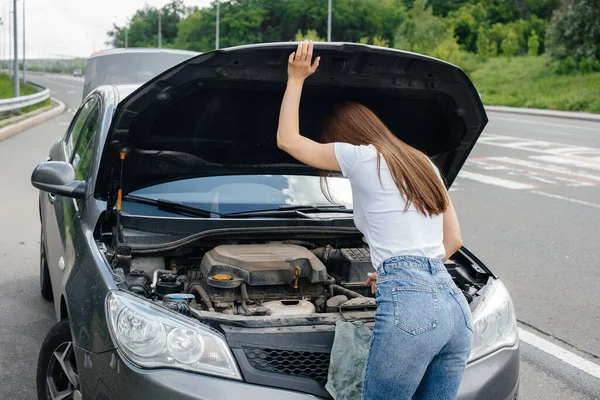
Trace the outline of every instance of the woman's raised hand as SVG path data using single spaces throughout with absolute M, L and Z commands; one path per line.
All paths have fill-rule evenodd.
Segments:
M 313 45 L 312 41 L 305 41 L 300 43 L 299 43 L 296 51 L 290 54 L 288 61 L 288 79 L 302 82 L 316 71 L 319 65 L 320 57 L 317 57 L 312 63 L 313 53 Z

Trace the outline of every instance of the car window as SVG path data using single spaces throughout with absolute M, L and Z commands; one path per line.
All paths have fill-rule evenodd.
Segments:
M 82 106 L 72 122 L 70 126 L 68 134 L 65 143 L 66 154 L 68 159 L 72 157 L 74 148 L 77 143 L 82 131 L 82 129 L 94 107 L 98 103 L 97 99 L 94 98 L 89 100 Z
M 99 102 L 95 102 L 90 109 L 87 119 L 80 130 L 79 137 L 72 160 L 72 164 L 75 170 L 77 179 L 80 180 L 86 180 L 88 176 L 93 156 L 94 143 L 100 123 L 101 115 Z

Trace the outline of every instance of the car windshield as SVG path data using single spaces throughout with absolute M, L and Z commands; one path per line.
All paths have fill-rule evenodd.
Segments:
M 347 178 L 337 177 L 330 177 L 325 180 L 333 201 L 329 201 L 322 188 L 321 178 L 317 176 L 285 175 L 230 175 L 226 176 L 205 177 L 181 180 L 160 184 L 132 192 L 132 196 L 172 201 L 222 214 L 266 210 L 276 210 L 283 206 L 293 205 L 321 206 L 342 205 L 348 208 L 352 208 L 352 196 L 350 184 Z M 150 213 L 157 214 L 150 206 L 138 203 L 123 201 L 123 211 L 130 214 L 143 215 Z

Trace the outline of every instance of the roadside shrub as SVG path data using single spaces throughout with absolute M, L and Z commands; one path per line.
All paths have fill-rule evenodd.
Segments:
M 502 51 L 505 56 L 510 61 L 515 55 L 518 47 L 517 38 L 515 33 L 511 31 L 502 42 L 501 45 Z
M 570 75 L 591 73 L 600 71 L 600 61 L 599 61 L 592 57 L 582 57 L 578 58 L 571 56 L 569 56 L 559 61 L 555 69 L 555 73 L 559 75 Z
M 534 56 L 538 55 L 540 44 L 538 36 L 535 31 L 534 29 L 531 33 L 527 42 L 528 51 L 528 55 L 530 56 Z

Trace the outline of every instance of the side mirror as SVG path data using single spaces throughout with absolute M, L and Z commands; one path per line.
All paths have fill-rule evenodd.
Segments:
M 75 171 L 73 167 L 70 163 L 64 162 L 51 161 L 44 162 L 37 166 L 33 172 L 31 178 L 31 182 L 34 187 L 43 191 L 71 198 L 83 198 L 85 194 L 85 182 L 77 180 Z

